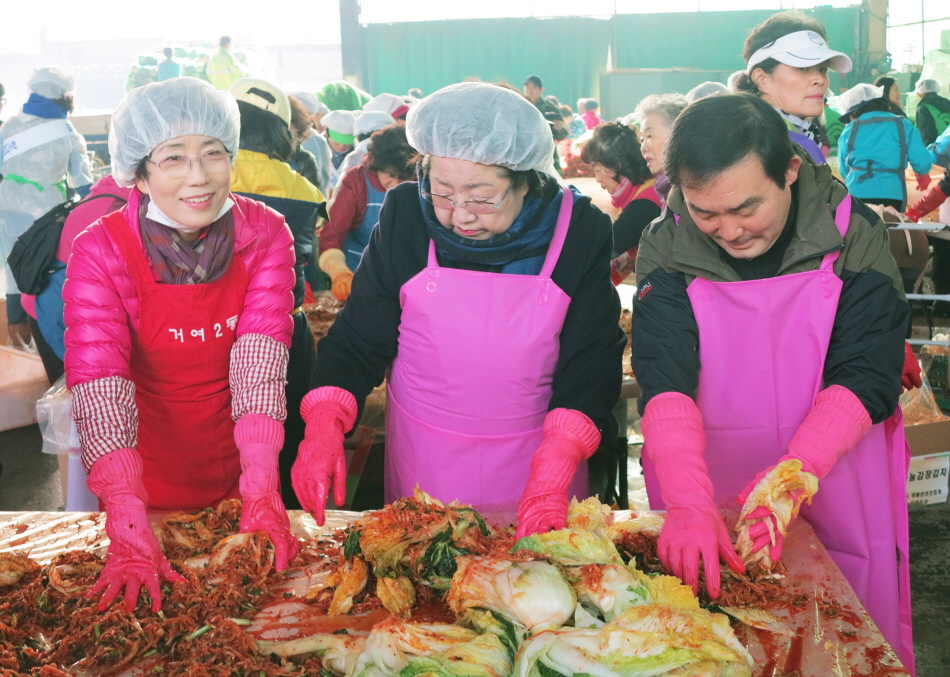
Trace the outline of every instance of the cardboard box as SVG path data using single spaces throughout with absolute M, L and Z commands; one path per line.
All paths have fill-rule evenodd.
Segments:
M 950 451 L 950 419 L 942 421 L 915 425 L 905 427 L 905 435 L 911 449 L 912 456 L 921 456 Z
M 0 345 L 0 432 L 36 423 L 36 402 L 50 386 L 40 357 Z

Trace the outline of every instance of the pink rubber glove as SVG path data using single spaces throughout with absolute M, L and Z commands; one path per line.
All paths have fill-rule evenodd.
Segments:
M 919 191 L 926 191 L 930 184 L 932 180 L 929 174 L 915 174 L 916 182 L 916 186 Z
M 866 409 L 859 399 L 845 387 L 832 385 L 819 393 L 813 407 L 797 430 L 789 444 L 786 454 L 777 460 L 777 464 L 790 459 L 798 459 L 802 464 L 802 470 L 816 476 L 819 481 L 825 478 L 839 458 L 849 452 L 869 430 L 872 424 Z M 779 560 L 784 539 L 775 516 L 767 506 L 758 506 L 744 518 L 753 524 L 747 527 L 749 536 L 753 541 L 752 553 L 768 546 L 770 559 L 775 563 Z M 771 466 L 758 474 L 736 498 L 743 507 L 757 483 L 776 466 Z M 792 492 L 793 515 L 797 515 L 803 497 L 801 491 Z M 770 521 L 775 540 L 774 545 L 766 521 Z
M 720 591 L 719 554 L 731 569 L 739 573 L 746 570 L 733 545 L 727 528 L 713 501 L 713 487 L 703 458 L 706 443 L 701 413 L 693 400 L 682 393 L 666 392 L 653 397 L 647 404 L 642 421 L 644 449 L 653 463 L 667 512 L 658 543 L 658 554 L 664 566 L 671 571 L 698 594 L 700 558 L 704 565 L 706 589 L 712 599 L 718 598 Z
M 105 611 L 111 601 L 124 589 L 125 608 L 130 612 L 135 609 L 141 588 L 145 587 L 152 600 L 151 608 L 154 613 L 161 610 L 160 577 L 172 582 L 184 582 L 186 579 L 174 571 L 162 552 L 146 514 L 147 495 L 142 480 L 142 461 L 137 452 L 131 449 L 119 449 L 100 458 L 93 465 L 86 485 L 104 503 L 106 515 L 106 532 L 111 541 L 107 553 L 106 563 L 96 583 L 86 595 L 90 599 L 99 592 L 105 590 L 97 606 L 99 612 Z
M 557 408 L 546 414 L 543 430 L 544 439 L 532 458 L 530 466 L 531 470 L 525 489 L 519 503 L 517 538 L 565 527 L 569 499 L 567 492 L 579 464 L 593 454 L 601 440 L 600 432 L 594 423 L 584 414 L 576 410 Z
M 344 434 L 354 426 L 358 410 L 356 400 L 350 392 L 340 388 L 326 386 L 310 391 L 304 398 L 301 405 L 301 414 L 306 423 L 305 437 L 299 448 L 298 456 L 291 470 L 292 485 L 303 509 L 311 513 L 319 526 L 324 524 L 324 510 L 331 485 L 335 502 L 340 507 L 346 500 L 346 465 L 343 447 Z
M 241 533 L 261 531 L 267 532 L 275 549 L 275 566 L 277 571 L 282 571 L 297 554 L 299 543 L 291 533 L 289 519 L 281 499 L 278 469 L 278 457 L 284 442 L 284 428 L 280 422 L 265 415 L 248 413 L 237 422 L 234 432 L 234 438 L 240 454 L 242 473 L 240 479 L 240 491 L 243 503 L 240 525 Z

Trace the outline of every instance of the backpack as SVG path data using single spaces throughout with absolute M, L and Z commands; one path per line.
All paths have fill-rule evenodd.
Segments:
M 8 256 L 7 260 L 17 285 L 22 293 L 38 295 L 46 288 L 50 275 L 55 271 L 55 258 L 65 221 L 74 208 L 81 204 L 99 198 L 110 197 L 118 204 L 125 204 L 125 198 L 110 194 L 98 194 L 86 198 L 80 201 L 70 200 L 55 207 L 35 221 L 32 226 L 17 238 Z

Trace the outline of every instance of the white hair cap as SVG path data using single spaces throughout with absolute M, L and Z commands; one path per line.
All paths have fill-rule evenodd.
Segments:
M 354 134 L 355 123 L 357 116 L 361 114 L 357 111 L 341 110 L 333 110 L 323 116 L 321 124 L 337 134 L 348 135 Z
M 136 166 L 159 145 L 169 140 L 185 135 L 200 135 L 212 137 L 220 141 L 229 152 L 236 153 L 239 147 L 240 125 L 240 114 L 235 98 L 230 92 L 217 90 L 208 82 L 190 77 L 178 77 L 131 90 L 122 99 L 113 115 L 109 137 L 109 149 L 112 160 L 112 173 L 119 186 L 133 185 Z
M 389 93 L 383 93 L 378 95 L 368 102 L 363 107 L 363 111 L 380 111 L 391 115 L 396 111 L 407 106 L 406 102 L 399 96 Z
M 44 67 L 34 71 L 27 84 L 30 91 L 46 98 L 57 99 L 74 90 L 75 84 L 72 76 L 67 76 L 56 67 Z
M 542 169 L 550 163 L 554 150 L 554 141 L 550 126 L 536 107 L 521 95 L 509 89 L 485 83 L 466 82 L 447 86 L 426 97 L 413 106 L 408 113 L 406 131 L 409 144 L 423 154 L 465 160 L 487 165 L 503 166 L 515 171 Z
M 314 94 L 304 91 L 296 91 L 292 92 L 287 92 L 287 95 L 296 98 L 303 106 L 306 111 L 311 115 L 315 114 L 317 111 L 319 102 Z
M 926 78 L 917 81 L 915 88 L 916 93 L 922 95 L 928 93 L 939 93 L 940 89 L 939 83 L 935 79 Z
M 851 88 L 839 96 L 835 101 L 836 107 L 834 108 L 843 114 L 850 114 L 866 103 L 883 96 L 884 89 L 867 83 L 861 83 Z
M 380 111 L 365 111 L 355 120 L 353 133 L 358 136 L 369 134 L 395 123 L 395 119 L 390 114 Z

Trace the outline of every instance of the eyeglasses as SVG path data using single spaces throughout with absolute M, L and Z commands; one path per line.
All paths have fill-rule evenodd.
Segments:
M 169 177 L 178 179 L 183 178 L 189 174 L 195 160 L 210 173 L 220 173 L 229 167 L 233 154 L 225 150 L 211 150 L 204 153 L 199 158 L 192 158 L 182 155 L 171 155 L 157 162 L 147 159 L 148 163 L 156 165 Z
M 421 192 L 424 199 L 435 207 L 442 209 L 451 209 L 462 207 L 473 213 L 480 214 L 489 214 L 498 209 L 509 194 L 514 184 L 510 183 L 508 187 L 500 199 L 497 203 L 481 200 L 469 200 L 461 203 L 457 203 L 448 196 L 435 194 L 428 191 L 422 190 Z

